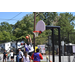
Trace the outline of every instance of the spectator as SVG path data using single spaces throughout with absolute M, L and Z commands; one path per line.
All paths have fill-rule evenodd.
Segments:
M 19 51 L 17 50 L 16 62 L 19 62 Z
M 15 62 L 14 61 L 14 54 L 12 49 L 10 53 L 11 59 L 11 61 Z
M 8 57 L 7 58 L 9 62 L 10 52 L 10 50 L 8 53 Z
M 24 55 L 22 59 L 23 62 L 30 62 L 29 58 L 31 57 L 26 53 L 28 52 L 24 52 Z
M 19 62 L 22 62 L 23 54 L 23 53 L 19 47 Z
M 6 63 L 7 54 L 6 50 L 4 50 L 3 57 L 3 61 L 4 63 L 4 59 Z
M 39 49 L 40 54 L 42 51 L 41 46 L 38 47 Z

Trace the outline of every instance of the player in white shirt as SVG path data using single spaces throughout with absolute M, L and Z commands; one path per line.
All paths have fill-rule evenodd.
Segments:
M 22 62 L 23 54 L 23 53 L 19 47 L 19 62 Z
M 30 62 L 29 58 L 31 57 L 26 53 L 28 52 L 24 52 L 24 54 L 22 60 L 24 62 Z
M 32 61 L 31 57 L 34 51 L 33 45 L 32 44 L 32 40 L 29 34 L 28 35 L 29 38 L 27 39 L 28 41 L 27 45 L 25 42 L 25 50 L 28 54 L 30 57 L 30 63 Z
M 11 61 L 15 62 L 14 61 L 14 54 L 12 49 L 10 53 L 11 59 Z
M 26 44 L 25 42 L 25 49 L 28 54 L 28 55 L 32 56 L 32 55 L 34 51 L 33 44 L 32 46 L 32 41 L 30 35 L 28 35 L 29 39 L 28 38 L 28 43 Z

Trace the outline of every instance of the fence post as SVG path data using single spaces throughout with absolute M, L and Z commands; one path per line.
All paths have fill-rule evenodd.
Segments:
M 60 38 L 60 28 L 58 28 L 58 35 L 59 47 L 59 62 L 61 62 L 61 56 L 60 45 L 61 47 Z
M 16 56 L 17 54 L 17 39 L 16 41 Z
M 52 28 L 52 52 L 53 58 L 53 62 L 55 62 L 54 55 L 54 28 Z

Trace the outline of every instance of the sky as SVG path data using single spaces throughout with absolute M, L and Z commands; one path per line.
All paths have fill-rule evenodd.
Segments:
M 74 15 L 72 16 L 75 16 L 75 12 L 68 12 Z M 63 13 L 65 12 L 58 12 L 58 14 Z
M 14 24 L 19 20 L 23 19 L 24 16 L 26 16 L 26 14 L 32 14 L 34 12 L 0 12 L 0 23 L 3 22 L 8 22 L 10 24 Z M 68 12 L 70 13 L 74 14 L 72 15 L 75 16 L 75 12 Z M 63 13 L 65 12 L 57 12 L 58 14 Z
M 10 24 L 14 24 L 19 20 L 20 20 L 25 16 L 27 15 L 25 14 L 31 14 L 33 12 L 0 12 L 0 23 L 3 22 L 8 22 Z M 11 19 L 13 20 L 8 20 Z

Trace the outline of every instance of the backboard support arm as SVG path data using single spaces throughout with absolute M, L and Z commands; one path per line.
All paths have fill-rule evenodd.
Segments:
M 58 30 L 58 37 L 59 49 L 59 62 L 61 62 L 61 53 L 60 48 L 61 44 L 60 41 L 61 43 L 60 38 L 60 26 L 51 26 L 47 25 L 46 28 L 46 30 L 51 29 L 52 31 L 52 45 L 53 57 L 53 62 L 55 62 L 54 55 L 54 29 L 57 28 Z

